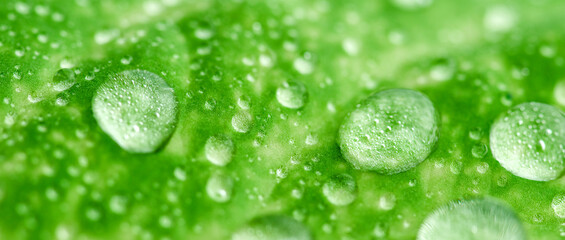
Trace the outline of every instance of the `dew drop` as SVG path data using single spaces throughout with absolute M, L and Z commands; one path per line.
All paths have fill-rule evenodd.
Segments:
M 276 94 L 277 101 L 283 106 L 287 108 L 296 109 L 301 108 L 305 104 L 307 97 L 307 91 L 305 87 L 302 83 L 295 81 L 288 82 L 284 82 L 282 86 L 277 89 Z
M 272 240 L 311 240 L 312 238 L 309 230 L 304 225 L 290 217 L 279 215 L 268 215 L 253 219 L 242 228 L 235 232 L 232 236 L 232 240 L 263 240 L 267 239 Z
M 538 181 L 549 181 L 558 178 L 562 173 L 565 167 L 565 151 L 563 145 L 565 141 L 565 115 L 558 109 L 552 106 L 546 104 L 531 102 L 518 105 L 504 113 L 495 121 L 491 129 L 490 138 L 490 144 L 494 158 L 507 170 L 517 176 L 528 179 Z M 547 129 L 553 129 L 552 134 L 547 134 Z
M 303 58 L 298 58 L 294 61 L 293 65 L 296 71 L 297 71 L 301 74 L 305 75 L 310 74 L 313 72 L 314 68 L 313 64 L 309 61 Z
M 562 81 L 558 82 L 554 88 L 553 94 L 556 102 L 563 106 L 565 106 L 565 80 L 560 80 Z
M 446 59 L 440 59 L 435 62 L 432 66 L 429 73 L 430 77 L 432 80 L 441 82 L 446 81 L 452 79 L 455 72 L 455 65 L 453 61 Z
M 231 162 L 234 150 L 234 144 L 230 137 L 219 135 L 217 136 L 213 136 L 208 139 L 205 145 L 205 154 L 207 159 L 212 163 L 218 166 L 224 166 Z
M 390 175 L 409 170 L 425 160 L 432 151 L 439 137 L 438 122 L 438 115 L 431 101 L 424 95 L 417 91 L 402 89 L 392 89 L 373 94 L 366 99 L 353 111 L 346 118 L 339 129 L 339 138 L 340 148 L 344 156 L 355 168 L 375 171 L 382 174 Z
M 338 206 L 343 206 L 351 204 L 355 200 L 357 196 L 357 187 L 355 181 L 351 175 L 345 174 L 338 174 L 330 178 L 322 187 L 322 191 L 327 200 L 332 204 Z
M 555 215 L 560 218 L 565 218 L 565 195 L 564 193 L 560 193 L 560 194 L 555 195 L 552 201 L 551 206 L 554 211 Z
M 125 197 L 116 195 L 117 196 L 112 196 L 110 200 L 109 201 L 109 210 L 116 214 L 121 214 L 125 213 L 126 209 L 127 200 Z
M 245 133 L 249 131 L 250 130 L 253 123 L 252 115 L 248 112 L 246 111 L 242 111 L 237 113 L 232 117 L 231 123 L 234 130 L 241 133 Z
M 506 32 L 512 29 L 516 23 L 517 19 L 515 12 L 509 8 L 505 6 L 495 6 L 488 9 L 484 17 L 484 25 L 486 29 L 492 32 Z
M 431 5 L 433 1 L 431 0 L 392 0 L 392 2 L 398 7 L 407 10 L 414 10 L 427 7 L 427 6 Z
M 206 186 L 206 190 L 207 194 L 212 200 L 216 202 L 223 203 L 229 201 L 231 197 L 233 189 L 234 181 L 230 176 L 220 173 L 214 173 L 208 180 Z
M 64 68 L 57 71 L 53 78 L 53 87 L 55 91 L 60 92 L 64 91 L 68 89 L 73 86 L 76 82 L 75 72 L 70 69 Z
M 343 49 L 348 55 L 353 56 L 357 55 L 359 53 L 360 47 L 358 42 L 357 41 L 357 40 L 351 38 L 347 38 L 342 41 L 342 47 Z
M 182 169 L 178 167 L 174 169 L 173 174 L 177 180 L 178 179 L 180 181 L 185 181 L 186 179 L 186 172 Z
M 425 219 L 418 232 L 417 240 L 438 240 L 471 239 L 496 240 L 500 239 L 511 240 L 526 240 L 526 234 L 521 222 L 515 213 L 508 207 L 498 202 L 488 199 L 478 199 L 453 202 L 436 210 Z
M 95 94 L 92 105 L 94 115 L 100 127 L 119 145 L 125 150 L 134 153 L 147 153 L 154 152 L 167 141 L 175 129 L 177 112 L 177 101 L 174 92 L 160 76 L 144 70 L 127 70 L 114 75 L 99 87 Z
M 473 156 L 473 157 L 478 158 L 480 159 L 485 157 L 485 156 L 488 152 L 488 148 L 486 145 L 486 144 L 481 143 L 477 143 L 472 147 L 471 152 Z

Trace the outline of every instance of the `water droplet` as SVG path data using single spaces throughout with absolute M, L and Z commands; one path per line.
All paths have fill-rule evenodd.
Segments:
M 108 43 L 120 35 L 120 31 L 116 29 L 111 29 L 109 30 L 105 30 L 95 33 L 94 38 L 95 42 L 100 45 L 103 45 Z
M 560 218 L 565 218 L 565 195 L 564 193 L 560 193 L 560 194 L 555 195 L 552 201 L 551 206 L 553 209 L 556 216 Z
M 314 145 L 318 143 L 318 137 L 315 135 L 310 134 L 306 136 L 305 144 L 310 145 Z
M 452 61 L 448 59 L 440 59 L 436 61 L 435 61 L 432 66 L 429 74 L 431 79 L 433 80 L 442 82 L 445 81 L 452 79 L 455 72 L 455 63 Z
M 162 215 L 164 216 L 159 217 L 159 225 L 163 228 L 168 228 L 172 227 L 173 221 L 172 223 L 172 219 L 168 216 Z
M 330 178 L 322 187 L 322 191 L 327 200 L 332 204 L 338 206 L 343 206 L 348 205 L 356 199 L 357 195 L 357 187 L 355 181 L 351 175 L 345 174 L 339 174 Z
M 491 129 L 490 139 L 490 143 L 493 155 L 498 162 L 507 170 L 517 176 L 528 179 L 538 181 L 547 181 L 555 179 L 559 177 L 565 167 L 565 150 L 564 146 L 565 138 L 565 115 L 558 109 L 552 106 L 546 104 L 531 102 L 518 105 L 501 115 L 494 123 Z M 552 134 L 547 134 L 547 129 L 553 129 Z
M 478 158 L 484 158 L 484 157 L 488 152 L 488 148 L 486 144 L 481 143 L 477 143 L 472 147 L 471 152 L 473 156 L 473 157 Z
M 555 56 L 556 53 L 555 48 L 546 45 L 541 47 L 540 48 L 539 50 L 541 55 L 547 58 L 551 58 Z
M 479 140 L 482 136 L 482 131 L 481 129 L 477 127 L 478 128 L 473 128 L 473 129 L 469 131 L 469 137 L 474 140 Z
M 431 5 L 433 1 L 431 0 L 392 0 L 392 2 L 398 7 L 407 10 L 414 10 L 427 7 L 427 6 Z
M 125 213 L 126 210 L 127 200 L 125 197 L 116 195 L 117 196 L 112 196 L 109 201 L 109 210 L 116 214 L 121 214 Z
M 16 12 L 21 13 L 19 14 L 25 15 L 29 14 L 30 10 L 30 6 L 27 4 L 23 2 L 16 2 L 15 4 L 15 8 Z
M 240 108 L 244 110 L 246 110 L 250 108 L 250 100 L 249 98 L 244 96 L 240 96 L 238 99 L 237 103 Z
M 373 231 L 373 235 L 377 238 L 382 238 L 386 237 L 387 233 L 387 229 L 385 225 L 382 223 L 377 223 L 374 228 Z
M 125 65 L 129 65 L 133 59 L 133 57 L 131 56 L 126 56 L 122 58 L 121 58 L 120 62 Z
M 68 89 L 73 86 L 76 82 L 75 73 L 70 69 L 68 69 L 64 68 L 57 71 L 53 78 L 53 86 L 54 90 L 59 92 L 64 91 Z
M 154 152 L 167 141 L 175 129 L 177 112 L 177 101 L 173 91 L 162 78 L 155 74 L 144 70 L 127 70 L 114 75 L 99 87 L 95 94 L 92 105 L 94 115 L 100 127 L 119 145 L 125 150 L 134 153 L 147 153 Z
M 253 123 L 253 119 L 251 114 L 246 111 L 242 111 L 237 113 L 232 117 L 231 123 L 234 130 L 241 133 L 245 133 L 249 131 Z
M 305 75 L 310 74 L 313 72 L 314 68 L 313 64 L 309 61 L 303 58 L 298 58 L 294 61 L 293 65 L 296 70 L 297 71 L 301 74 Z
M 556 102 L 563 106 L 565 106 L 565 80 L 560 80 L 562 81 L 558 82 L 554 88 L 553 95 L 554 93 L 554 98 Z
M 297 109 L 302 107 L 305 103 L 307 98 L 307 91 L 305 87 L 302 83 L 295 81 L 290 81 L 288 82 L 284 82 L 283 85 L 278 88 L 276 92 L 276 97 L 279 103 L 285 107 L 293 109 Z
M 379 208 L 385 211 L 389 211 L 389 210 L 393 209 L 396 203 L 396 196 L 392 193 L 384 193 L 379 199 L 378 204 Z
M 185 181 L 186 179 L 186 172 L 182 169 L 178 167 L 174 169 L 173 174 L 175 177 L 177 179 L 181 181 Z
M 88 208 L 85 214 L 88 220 L 92 221 L 96 221 L 100 220 L 101 216 L 101 212 L 96 209 L 92 208 Z
M 208 160 L 212 163 L 219 166 L 224 166 L 228 164 L 231 160 L 233 155 L 234 149 L 234 144 L 230 137 L 219 135 L 217 136 L 213 136 L 208 139 L 205 145 L 205 154 Z
M 46 195 L 47 199 L 49 199 L 51 201 L 55 201 L 57 200 L 59 196 L 56 190 L 52 188 L 48 188 L 46 191 Z
M 194 35 L 195 33 L 195 37 L 202 40 L 206 40 L 210 39 L 213 35 L 213 32 L 209 29 L 208 29 L 198 28 L 200 29 L 196 29 Z
M 517 19 L 515 12 L 509 8 L 505 6 L 495 6 L 488 9 L 485 15 L 484 20 L 484 25 L 486 29 L 492 32 L 506 32 L 512 29 L 516 23 Z
M 290 217 L 279 215 L 266 215 L 268 216 L 259 217 L 252 220 L 245 226 L 232 235 L 232 240 L 263 240 L 267 239 L 272 240 L 311 240 L 312 238 L 309 230 L 304 225 Z
M 217 173 L 210 176 L 206 185 L 206 190 L 207 194 L 212 200 L 216 202 L 223 203 L 229 201 L 231 197 L 234 183 L 232 178 L 226 174 Z
M 477 199 L 451 203 L 436 210 L 426 218 L 418 233 L 417 240 L 442 240 L 465 239 L 502 239 L 525 240 L 527 235 L 517 215 L 508 207 L 498 202 L 488 199 Z
M 388 175 L 406 171 L 414 167 L 426 159 L 431 152 L 439 137 L 438 122 L 438 115 L 431 101 L 424 94 L 412 90 L 400 89 L 391 89 L 373 94 L 361 103 L 357 109 L 350 113 L 340 127 L 339 136 L 340 148 L 345 158 L 357 169 L 373 170 Z
M 347 54 L 353 56 L 357 55 L 360 49 L 359 42 L 358 44 L 357 40 L 351 38 L 347 38 L 342 41 L 342 47 Z

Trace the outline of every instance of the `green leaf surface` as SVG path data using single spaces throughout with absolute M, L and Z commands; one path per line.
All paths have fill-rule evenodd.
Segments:
M 425 218 L 456 199 L 495 198 L 509 206 L 522 222 L 528 239 L 561 239 L 565 234 L 563 200 L 565 177 L 541 183 L 518 177 L 507 170 L 493 157 L 489 142 L 490 127 L 498 116 L 520 103 L 536 101 L 565 110 L 565 23 L 563 19 L 564 0 L 490 1 L 407 0 L 351 1 L 325 0 L 229 0 L 49 0 L 31 1 L 3 0 L 0 7 L 0 239 L 227 239 L 265 232 L 281 237 L 310 235 L 314 239 L 415 239 Z M 432 153 L 422 163 L 407 171 L 389 176 L 355 168 L 344 158 L 339 143 L 339 129 L 349 113 L 373 93 L 393 88 L 413 89 L 427 95 L 439 115 L 439 137 Z M 151 72 L 165 81 L 177 100 L 174 131 L 151 153 L 133 153 L 121 147 L 100 125 L 94 114 L 93 100 L 98 90 L 119 73 L 137 69 Z

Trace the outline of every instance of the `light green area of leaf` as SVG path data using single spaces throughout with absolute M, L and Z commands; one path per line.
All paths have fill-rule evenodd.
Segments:
M 554 196 L 565 191 L 563 178 L 548 182 L 535 182 L 513 176 L 493 158 L 488 145 L 489 127 L 499 114 L 521 102 L 540 101 L 565 110 L 565 51 L 564 2 L 559 0 L 497 1 L 485 0 L 463 1 L 435 0 L 428 6 L 407 10 L 391 0 L 368 1 L 308 0 L 269 1 L 129 0 L 64 0 L 26 1 L 4 0 L 0 5 L 0 239 L 225 239 L 256 217 L 277 214 L 294 218 L 310 230 L 314 239 L 377 239 L 384 234 L 384 239 L 414 239 L 423 220 L 435 209 L 453 200 L 492 196 L 509 204 L 524 224 L 529 239 L 561 239 L 565 228 L 551 206 Z M 425 161 L 407 172 L 388 176 L 353 169 L 343 158 L 337 143 L 338 128 L 347 114 L 371 93 L 390 88 L 408 88 L 426 93 L 441 116 L 441 133 L 436 149 Z M 92 98 L 98 87 L 114 74 L 135 68 L 159 74 L 174 90 L 178 103 L 178 123 L 169 141 L 154 154 L 132 154 L 122 149 L 99 127 L 92 113 Z M 322 185 L 333 176 L 344 172 L 356 179 L 357 199 L 347 206 L 334 206 L 323 196 Z M 228 136 L 234 143 L 233 158 L 224 168 L 207 161 L 204 145 L 210 136 Z M 300 109 L 286 108 L 276 98 L 277 89 L 290 81 L 300 82 L 306 90 L 305 102 Z M 230 199 L 222 204 L 209 197 L 206 188 L 209 177 L 219 175 L 234 179 Z M 75 84 L 63 91 L 58 91 L 54 77 L 61 68 L 69 68 L 75 72 Z

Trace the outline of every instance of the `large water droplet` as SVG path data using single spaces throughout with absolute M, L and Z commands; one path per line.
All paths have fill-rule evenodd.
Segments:
M 438 139 L 438 115 L 431 101 L 424 95 L 417 91 L 402 89 L 392 89 L 373 94 L 361 103 L 358 108 L 351 112 L 342 124 L 339 131 L 340 148 L 345 158 L 357 169 L 373 170 L 383 174 L 394 174 L 411 169 L 427 158 Z
M 312 239 L 310 232 L 304 225 L 289 217 L 280 215 L 270 215 L 266 216 L 260 217 L 251 221 L 244 227 L 236 232 L 232 236 L 232 240 L 263 240 L 267 239 L 272 240 L 308 240 Z
M 339 174 L 334 176 L 322 186 L 322 191 L 327 200 L 334 205 L 338 206 L 342 206 L 347 205 L 353 202 L 357 195 L 357 187 L 355 181 L 351 175 L 345 174 Z
M 226 202 L 230 200 L 234 183 L 233 184 L 233 180 L 230 176 L 220 173 L 211 175 L 206 185 L 206 191 L 209 197 L 213 200 L 221 203 Z
M 95 94 L 92 105 L 94 115 L 100 127 L 119 145 L 125 150 L 134 153 L 147 153 L 156 151 L 170 136 L 174 130 L 177 113 L 177 101 L 173 90 L 162 78 L 155 74 L 144 70 L 127 70 L 114 75 L 99 87 Z
M 555 179 L 559 177 L 565 167 L 565 115 L 558 109 L 552 106 L 545 104 L 532 102 L 528 102 L 516 106 L 500 116 L 492 126 L 490 136 L 490 143 L 493 155 L 505 169 L 517 176 L 531 180 L 542 181 L 547 181 Z
M 234 146 L 233 141 L 229 137 L 221 135 L 213 136 L 208 139 L 205 145 L 205 154 L 208 160 L 212 163 L 219 166 L 225 166 L 231 161 L 234 150 Z
M 465 239 L 496 240 L 502 239 L 509 240 L 526 240 L 526 234 L 520 221 L 516 214 L 508 207 L 493 200 L 478 200 L 468 200 L 459 202 L 455 202 L 443 207 L 439 208 L 426 218 L 418 233 L 417 240 L 442 240 Z
M 285 107 L 295 109 L 302 107 L 305 103 L 307 98 L 307 91 L 305 87 L 302 83 L 294 81 L 284 82 L 283 85 L 278 88 L 276 92 L 276 97 L 279 103 Z

